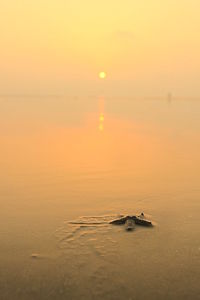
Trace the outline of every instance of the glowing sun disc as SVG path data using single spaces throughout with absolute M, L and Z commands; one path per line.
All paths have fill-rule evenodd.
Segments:
M 104 72 L 100 72 L 99 75 L 100 80 L 101 79 L 105 79 L 106 77 L 106 73 Z

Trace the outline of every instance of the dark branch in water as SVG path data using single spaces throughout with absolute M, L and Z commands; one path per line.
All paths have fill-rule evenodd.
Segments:
M 111 221 L 110 224 L 117 225 L 123 225 L 125 224 L 127 220 L 132 220 L 134 221 L 136 225 L 146 226 L 149 227 L 153 226 L 151 222 L 151 221 L 146 220 L 144 219 L 144 215 L 142 214 L 139 216 L 130 216 L 122 217 L 122 218 Z

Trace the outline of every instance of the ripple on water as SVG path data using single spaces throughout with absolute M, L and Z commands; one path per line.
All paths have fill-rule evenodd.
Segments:
M 58 244 L 59 248 L 71 255 L 77 255 L 81 254 L 81 256 L 92 254 L 100 258 L 110 257 L 116 253 L 116 249 L 117 241 L 115 240 L 114 233 L 118 231 L 118 228 L 112 227 L 112 236 L 110 231 L 111 227 L 109 222 L 114 219 L 120 217 L 119 215 L 105 215 L 103 216 L 82 216 L 76 220 L 70 221 L 65 221 L 63 226 L 56 230 L 56 236 L 58 240 Z

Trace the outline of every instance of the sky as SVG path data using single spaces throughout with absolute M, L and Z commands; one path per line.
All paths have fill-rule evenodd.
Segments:
M 28 0 L 0 0 L 0 94 L 68 94 L 97 94 L 103 89 L 105 93 L 135 96 L 163 96 L 170 92 L 178 96 L 200 96 L 199 80 L 200 76 L 200 20 L 199 16 L 200 6 L 200 0 L 139 0 L 108 0 Z M 108 74 L 106 80 L 101 80 L 97 77 L 100 71 L 104 71 Z

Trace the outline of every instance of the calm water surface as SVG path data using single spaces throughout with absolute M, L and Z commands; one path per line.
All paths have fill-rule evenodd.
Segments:
M 1 299 L 9 300 L 58 299 L 200 299 L 200 220 L 200 101 L 179 99 L 170 101 L 155 99 L 150 100 L 97 97 L 77 98 L 55 97 L 0 97 L 0 205 L 0 287 Z M 121 214 L 134 214 L 142 211 L 156 224 L 153 229 L 138 228 L 133 232 L 125 232 L 124 228 L 108 225 L 109 221 Z

